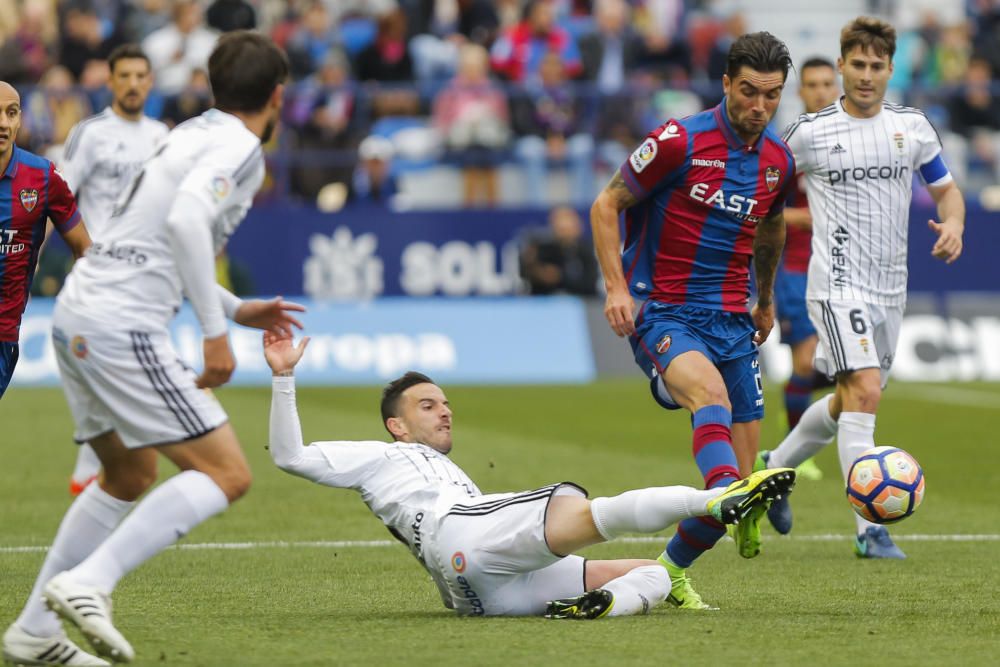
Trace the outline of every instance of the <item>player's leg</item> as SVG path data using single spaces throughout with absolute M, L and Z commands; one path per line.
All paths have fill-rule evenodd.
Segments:
M 641 559 L 621 559 L 617 560 L 586 560 L 584 574 L 585 593 L 549 601 L 546 606 L 545 617 L 555 619 L 590 620 L 606 617 L 645 614 L 665 600 L 670 591 L 670 579 L 664 568 L 656 561 Z
M 9 385 L 11 379 L 19 356 L 19 346 L 17 342 L 0 341 L 0 398 L 2 398 Z
M 75 496 L 80 494 L 86 486 L 92 482 L 96 478 L 100 468 L 100 461 L 96 453 L 89 443 L 82 443 L 79 447 L 74 468 L 71 474 L 69 490 L 71 495 Z
M 82 651 L 66 638 L 56 614 L 46 608 L 42 595 L 43 588 L 54 575 L 74 567 L 92 553 L 110 534 L 133 506 L 136 499 L 156 480 L 156 453 L 152 450 L 127 450 L 113 431 L 93 438 L 95 451 L 104 461 L 99 481 L 89 485 L 75 500 L 64 517 L 40 570 L 24 608 L 4 639 L 4 656 L 13 661 L 38 660 L 41 654 L 71 660 L 64 664 L 99 665 L 108 663 Z

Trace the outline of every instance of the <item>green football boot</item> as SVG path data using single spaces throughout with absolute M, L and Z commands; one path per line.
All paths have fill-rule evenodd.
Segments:
M 699 594 L 693 589 L 690 578 L 686 574 L 686 570 L 675 565 L 667 558 L 665 554 L 661 554 L 657 560 L 668 572 L 671 582 L 671 591 L 667 598 L 668 602 L 676 607 L 683 609 L 709 611 L 717 611 L 719 607 L 714 607 L 704 602 Z
M 552 601 L 548 602 L 544 617 L 551 619 L 595 620 L 606 616 L 612 609 L 614 605 L 614 596 L 611 592 L 604 589 L 595 589 L 576 597 Z
M 707 509 L 716 520 L 726 524 L 739 524 L 746 518 L 756 514 L 755 510 L 761 509 L 760 515 L 766 510 L 771 500 L 783 497 L 789 493 L 794 486 L 796 473 L 790 468 L 761 469 L 742 479 L 731 483 L 720 495 L 708 502 Z M 736 534 L 740 533 L 739 527 Z

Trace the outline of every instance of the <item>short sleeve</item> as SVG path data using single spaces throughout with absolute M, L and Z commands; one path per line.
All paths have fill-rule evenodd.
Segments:
M 792 205 L 795 198 L 800 194 L 798 188 L 796 170 L 796 159 L 789 153 L 787 161 L 787 168 L 782 176 L 783 180 L 779 193 L 769 210 L 769 215 L 774 215 L 783 212 L 786 206 Z
M 953 180 L 952 176 L 945 163 L 942 156 L 942 146 L 939 136 L 930 121 L 920 113 L 914 131 L 914 139 L 915 143 L 914 152 L 914 168 L 919 172 L 922 179 L 927 185 L 943 185 Z
M 805 172 L 809 171 L 812 165 L 809 163 L 808 158 L 810 153 L 809 148 L 810 123 L 806 122 L 809 118 L 805 115 L 801 115 L 798 119 L 787 127 L 782 134 L 782 138 L 788 146 L 794 157 L 794 165 L 797 170 L 801 172 Z
M 57 230 L 62 234 L 66 233 L 81 221 L 74 196 L 62 175 L 50 163 L 49 168 L 47 207 L 48 205 L 47 215 L 53 222 Z
M 93 171 L 93 158 L 95 153 L 90 145 L 93 132 L 87 132 L 87 124 L 79 123 L 73 129 L 68 136 L 62 158 L 60 162 L 59 170 L 71 192 L 78 193 Z
M 676 176 L 686 160 L 689 142 L 687 130 L 675 120 L 671 120 L 648 134 L 644 140 L 632 153 L 620 169 L 620 174 L 631 193 L 638 199 L 643 199 L 665 182 Z

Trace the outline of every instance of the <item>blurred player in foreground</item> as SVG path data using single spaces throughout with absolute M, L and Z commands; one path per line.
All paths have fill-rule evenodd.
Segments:
M 571 553 L 630 532 L 655 533 L 686 517 L 711 516 L 719 522 L 734 523 L 775 496 L 788 493 L 794 482 L 794 470 L 759 472 L 726 486 L 703 491 L 681 486 L 640 489 L 591 501 L 581 487 L 567 481 L 523 493 L 482 494 L 474 482 L 447 456 L 452 448 L 452 409 L 443 391 L 426 376 L 411 371 L 385 387 L 381 405 L 382 423 L 394 441 L 329 441 L 304 446 L 297 412 L 294 370 L 308 342 L 307 337 L 294 347 L 290 335 L 264 334 L 264 355 L 273 373 L 269 450 L 277 466 L 288 472 L 326 486 L 354 489 L 396 538 L 405 544 L 432 577 L 446 607 L 471 616 L 534 615 L 582 619 L 641 614 L 663 601 L 670 592 L 670 575 L 654 560 L 587 560 Z
M 838 68 L 843 78 L 844 94 L 833 107 L 801 116 L 783 134 L 796 157 L 799 171 L 804 173 L 813 221 L 813 243 L 808 275 L 807 306 L 819 338 L 815 361 L 816 368 L 836 381 L 836 391 L 812 404 L 782 443 L 768 457 L 767 466 L 796 466 L 837 438 L 840 463 L 845 479 L 855 458 L 874 445 L 875 415 L 892 365 L 906 303 L 907 271 L 907 241 L 913 176 L 918 173 L 935 202 L 941 222 L 927 221 L 938 237 L 931 254 L 950 264 L 962 254 L 965 212 L 963 196 L 943 160 L 940 137 L 920 110 L 883 101 L 892 72 L 897 33 L 891 25 L 875 18 L 859 17 L 843 28 Z M 853 512 L 856 522 L 855 554 L 864 558 L 906 558 L 892 541 L 885 527 L 869 523 Z M 784 502 L 784 522 L 791 527 L 790 507 Z
M 596 249 L 607 289 L 605 316 L 616 335 L 629 337 L 636 361 L 649 380 L 654 399 L 667 410 L 683 408 L 692 414 L 694 458 L 707 487 L 726 486 L 751 472 L 757 451 L 764 400 L 756 347 L 768 337 L 774 323 L 773 287 L 786 233 L 782 213 L 795 170 L 791 151 L 768 125 L 779 104 L 791 60 L 787 47 L 770 33 L 760 32 L 741 36 L 730 48 L 723 83 L 725 98 L 716 108 L 679 120 L 669 120 L 648 135 L 597 198 L 590 212 Z M 673 579 L 669 602 L 686 609 L 710 609 L 693 588 L 685 570 L 726 533 L 725 526 L 708 516 L 683 520 L 660 558 Z M 736 527 L 736 541 L 740 555 L 750 559 L 760 553 L 760 521 L 766 509 L 761 505 Z M 758 301 L 748 313 L 750 261 L 754 263 Z M 626 239 L 622 250 L 618 217 L 625 212 Z
M 19 331 L 38 257 L 46 232 L 47 222 L 50 218 L 76 258 L 80 258 L 90 245 L 90 240 L 73 196 L 65 181 L 50 161 L 17 147 L 15 141 L 22 122 L 21 96 L 10 84 L 0 81 L 0 398 L 6 392 L 19 356 Z
M 284 332 L 299 324 L 291 312 L 303 308 L 277 299 L 242 301 L 215 284 L 215 258 L 247 213 L 265 174 L 261 143 L 270 137 L 279 116 L 288 65 L 284 55 L 269 39 L 251 32 L 231 32 L 221 37 L 208 63 L 216 107 L 171 131 L 126 189 L 100 238 L 74 268 L 58 298 L 53 315 L 53 340 L 63 388 L 75 423 L 75 439 L 90 442 L 103 464 L 99 479 L 80 494 L 65 515 L 21 615 L 3 636 L 4 657 L 25 664 L 53 662 L 70 665 L 104 665 L 105 660 L 83 652 L 68 640 L 57 618 L 42 602 L 78 628 L 101 656 L 126 663 L 134 657 L 134 649 L 112 623 L 110 595 L 121 578 L 242 496 L 250 486 L 250 470 L 225 411 L 207 389 L 227 383 L 236 365 L 228 342 L 226 315 L 241 325 Z M 190 300 L 202 327 L 204 368 L 199 377 L 182 364 L 169 339 L 168 324 L 182 304 L 182 293 Z M 155 482 L 157 453 L 173 461 L 181 471 L 135 502 Z
M 149 60 L 140 47 L 134 44 L 127 44 L 116 48 L 109 56 L 111 105 L 101 112 L 78 123 L 70 132 L 59 169 L 76 197 L 91 239 L 99 238 L 111 217 L 116 200 L 152 153 L 156 144 L 167 134 L 168 126 L 144 115 L 143 109 L 152 86 L 152 77 Z M 100 461 L 88 443 L 81 443 L 70 483 L 70 494 L 77 495 L 95 478 L 100 468 Z

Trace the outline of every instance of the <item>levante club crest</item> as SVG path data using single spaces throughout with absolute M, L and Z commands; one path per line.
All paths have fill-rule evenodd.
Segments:
M 765 182 L 769 192 L 772 192 L 778 184 L 781 176 L 780 170 L 773 166 L 767 168 L 765 171 Z
M 38 191 L 35 189 L 22 189 L 19 193 L 20 201 L 23 207 L 27 212 L 31 212 L 36 207 L 38 200 Z

